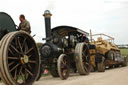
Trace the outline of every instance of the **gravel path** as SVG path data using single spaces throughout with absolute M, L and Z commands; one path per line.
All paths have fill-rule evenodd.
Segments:
M 66 80 L 60 80 L 60 78 L 53 78 L 50 76 L 43 78 L 39 79 L 41 80 L 37 82 L 36 81 L 34 85 L 128 85 L 128 67 L 121 67 L 119 68 L 109 69 L 102 73 L 101 71 L 101 73 L 97 72 L 90 73 L 89 75 L 85 76 L 81 76 L 78 74 L 73 74 L 75 75 L 71 74 L 70 77 Z

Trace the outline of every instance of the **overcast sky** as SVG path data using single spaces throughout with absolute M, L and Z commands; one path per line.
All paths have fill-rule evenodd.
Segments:
M 52 15 L 53 13 L 52 20 L 52 28 L 58 26 L 63 25 L 67 25 L 76 27 L 88 32 L 91 29 L 93 33 L 104 33 L 114 37 L 115 39 L 115 43 L 118 44 L 124 44 L 128 43 L 128 0 L 1 0 L 0 3 L 0 11 L 8 13 L 13 19 L 18 26 L 19 22 L 19 16 L 20 14 L 24 14 L 25 15 L 27 20 L 30 22 L 32 29 L 32 35 L 36 34 L 35 40 L 38 42 L 42 42 L 42 37 L 45 37 L 44 19 L 42 15 L 46 9 L 51 10 Z

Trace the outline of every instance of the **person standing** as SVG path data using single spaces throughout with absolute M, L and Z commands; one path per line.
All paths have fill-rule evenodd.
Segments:
M 22 13 L 19 17 L 20 23 L 18 29 L 19 30 L 25 31 L 29 33 L 30 35 L 31 31 L 31 27 L 29 21 L 26 20 L 24 15 Z

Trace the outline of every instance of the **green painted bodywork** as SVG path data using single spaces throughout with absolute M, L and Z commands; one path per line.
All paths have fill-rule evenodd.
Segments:
M 2 39 L 2 37 L 6 34 L 10 32 L 16 31 L 16 26 L 12 18 L 7 14 L 3 12 L 0 12 L 0 39 Z

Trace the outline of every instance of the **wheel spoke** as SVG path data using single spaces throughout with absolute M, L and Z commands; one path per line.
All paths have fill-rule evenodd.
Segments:
M 19 63 L 13 67 L 10 71 L 11 72 L 15 69 L 21 64 Z
M 26 68 L 24 68 L 27 72 L 28 73 L 32 76 L 34 75 Z
M 89 63 L 85 62 L 87 63 L 85 64 L 89 66 Z
M 18 53 L 21 53 L 11 44 L 10 46 Z
M 19 71 L 19 74 L 17 75 L 20 75 L 22 71 L 23 68 L 22 65 Z
M 16 62 L 14 61 L 10 63 L 7 65 L 10 66 Z
M 64 58 L 61 62 L 61 68 L 65 68 L 66 65 L 67 67 L 67 60 Z
M 84 67 L 87 72 L 88 72 L 89 63 L 87 62 L 82 62 L 84 63 Z
M 12 49 L 11 51 L 9 47 L 8 49 L 9 51 L 14 57 L 14 53 L 12 51 Z
M 85 57 L 85 53 L 83 51 L 82 53 L 83 57 Z
M 86 52 L 87 48 L 83 50 L 84 54 Z
M 27 39 L 28 38 L 24 38 L 23 42 L 22 47 L 23 48 Z
M 21 76 L 23 80 L 23 83 L 25 83 L 25 79 L 23 74 L 21 70 Z
M 36 64 L 38 62 L 30 60 L 29 59 L 29 63 L 32 63 Z
M 18 40 L 17 38 L 18 42 L 21 52 L 23 53 L 23 49 L 20 42 L 19 37 Z
M 84 53 L 82 58 L 84 63 L 85 61 L 88 62 L 89 58 L 88 60 L 89 53 L 88 55 L 84 55 Z
M 33 56 L 31 55 L 27 56 L 29 57 Z
M 61 64 L 61 68 L 64 68 L 65 65 L 63 64 Z
M 14 78 L 17 82 L 17 69 L 16 69 L 14 77 Z
M 28 63 L 27 65 L 31 71 L 32 68 Z
M 86 65 L 90 65 L 86 62 L 84 63 L 84 67 L 86 71 L 87 73 L 88 71 L 88 67 L 87 69 L 88 66 Z
M 62 61 L 62 64 L 66 64 L 65 61 Z
M 20 58 L 16 57 L 8 57 L 8 59 L 18 60 Z
M 27 52 L 24 53 L 27 54 L 34 49 L 32 48 L 34 47 L 30 48 Z
M 25 78 L 25 80 L 27 79 L 27 73 L 26 70 L 24 70 L 26 72 L 24 73 L 24 78 Z M 25 69 L 25 68 L 24 68 Z
M 20 68 L 18 76 L 20 76 L 22 78 L 23 82 L 24 83 L 25 83 L 25 79 L 23 73 L 22 74 L 23 67 L 21 65 L 21 68 Z
M 18 45 L 17 38 L 15 38 L 15 42 L 16 46 Z
M 84 67 L 86 71 L 87 73 L 88 71 L 87 67 Z
M 65 66 L 67 64 L 67 60 L 65 59 L 64 58 L 62 62 Z
M 86 58 L 85 56 L 87 63 L 89 60 L 89 55 L 90 54 L 86 55 Z

